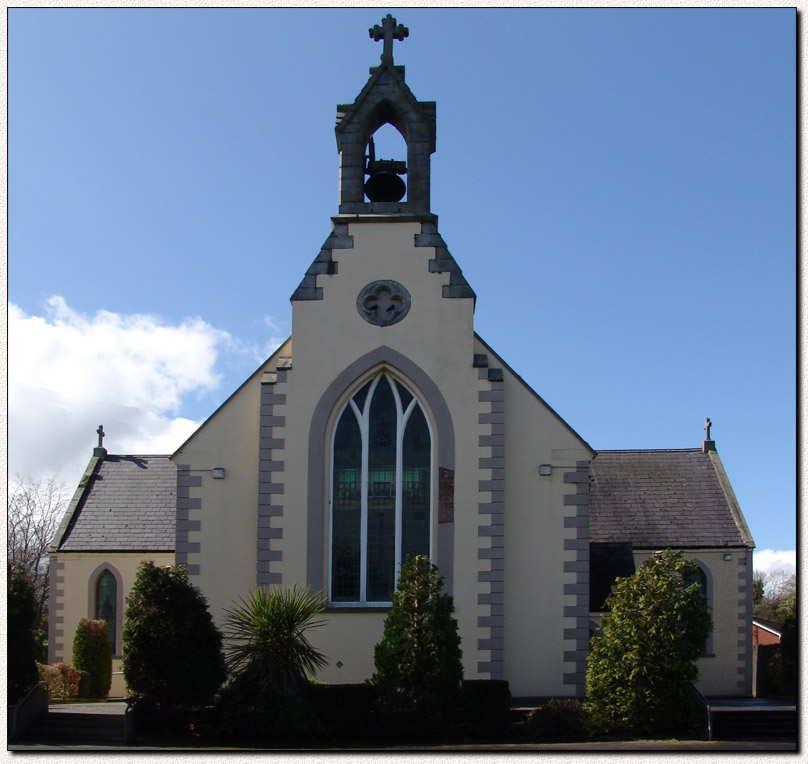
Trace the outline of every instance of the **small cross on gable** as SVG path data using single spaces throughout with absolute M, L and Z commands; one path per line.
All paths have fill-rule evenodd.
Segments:
M 375 41 L 383 40 L 383 50 L 380 61 L 384 64 L 393 64 L 393 39 L 401 41 L 409 35 L 409 29 L 397 23 L 396 19 L 390 14 L 388 14 L 382 21 L 382 26 L 376 25 L 369 30 L 369 36 Z
M 98 447 L 101 448 L 103 447 L 103 439 L 105 435 L 104 428 L 103 430 L 103 425 L 99 425 L 98 429 L 96 431 L 98 435 Z

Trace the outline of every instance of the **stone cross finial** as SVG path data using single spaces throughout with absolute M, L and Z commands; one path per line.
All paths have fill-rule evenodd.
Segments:
M 393 64 L 393 39 L 401 41 L 409 35 L 409 29 L 397 23 L 396 19 L 390 14 L 388 14 L 382 21 L 382 26 L 376 25 L 369 29 L 369 36 L 375 41 L 383 40 L 383 50 L 380 61 L 384 64 Z
M 103 425 L 99 425 L 98 429 L 96 431 L 98 435 L 98 448 L 103 448 L 103 439 L 105 435 L 104 428 L 103 430 Z
M 712 424 L 710 418 L 706 418 L 705 423 L 704 429 L 706 432 L 706 439 L 707 441 L 711 440 L 711 428 Z

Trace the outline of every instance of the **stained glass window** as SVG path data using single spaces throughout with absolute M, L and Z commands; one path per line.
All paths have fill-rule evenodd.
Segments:
M 95 619 L 106 621 L 109 640 L 113 654 L 115 654 L 116 641 L 115 637 L 117 617 L 117 585 L 114 575 L 108 570 L 104 570 L 96 581 L 95 614 Z
M 408 555 L 429 554 L 431 521 L 431 437 L 428 422 L 417 398 L 399 382 L 383 373 L 364 385 L 345 405 L 338 418 L 333 439 L 331 501 L 331 565 L 330 598 L 332 603 L 383 604 L 390 602 L 400 564 Z

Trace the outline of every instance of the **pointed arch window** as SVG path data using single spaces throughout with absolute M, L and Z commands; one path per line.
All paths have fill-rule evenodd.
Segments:
M 113 655 L 116 651 L 117 599 L 117 581 L 109 569 L 105 569 L 97 578 L 95 589 L 95 619 L 106 621 L 108 635 Z
M 432 440 L 429 422 L 418 398 L 400 381 L 383 372 L 362 386 L 341 409 L 334 429 L 331 454 L 330 602 L 334 604 L 383 605 L 390 603 L 400 565 L 406 557 L 430 553 L 432 529 Z

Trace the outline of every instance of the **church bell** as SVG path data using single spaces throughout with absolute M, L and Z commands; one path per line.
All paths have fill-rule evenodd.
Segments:
M 366 158 L 367 162 L 365 174 L 369 176 L 363 187 L 365 194 L 371 202 L 398 202 L 403 198 L 406 192 L 406 184 L 400 176 L 407 173 L 405 161 L 375 159 L 375 149 L 372 135 L 368 143 L 369 152 Z

